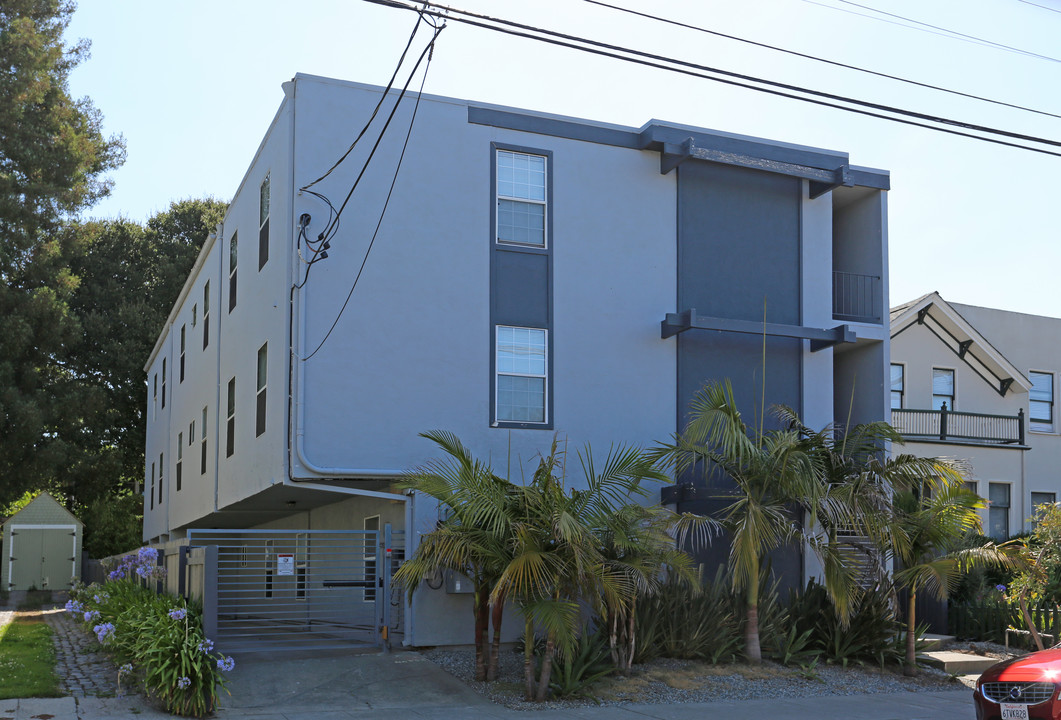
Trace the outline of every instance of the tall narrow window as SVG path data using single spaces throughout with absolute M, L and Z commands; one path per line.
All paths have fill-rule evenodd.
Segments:
M 226 457 L 230 457 L 234 452 L 235 424 L 235 386 L 236 380 L 234 376 L 228 383 L 227 390 L 227 410 L 226 449 Z
M 183 450 L 183 445 L 184 433 L 178 433 L 177 453 L 175 478 L 176 490 L 178 493 L 182 487 Z
M 200 443 L 201 447 L 200 458 L 200 469 L 201 475 L 205 475 L 207 468 L 207 418 L 208 410 L 206 406 L 202 409 L 201 424 L 201 434 Z
M 162 374 L 161 397 L 161 408 L 165 409 L 166 403 L 166 389 L 167 367 L 167 359 L 163 357 L 162 364 Z
M 210 308 L 210 283 L 208 279 L 204 284 L 203 303 L 203 347 L 204 351 L 208 347 L 210 330 L 209 318 Z
M 150 477 L 149 500 L 150 509 L 154 509 L 155 485 L 156 465 L 152 461 L 151 468 Z
M 546 246 L 546 224 L 547 204 L 546 181 L 546 157 L 505 150 L 497 150 L 497 178 L 496 195 L 497 205 L 496 238 L 498 242 L 541 247 Z
M 939 411 L 945 402 L 948 410 L 954 410 L 955 391 L 954 384 L 954 370 L 950 369 L 945 369 L 933 368 L 932 389 L 932 408 Z
M 1052 373 L 1031 371 L 1028 375 L 1033 384 L 1029 394 L 1030 413 L 1029 417 L 1034 429 L 1047 430 L 1052 429 L 1053 419 L 1054 391 L 1054 377 Z
M 269 259 L 269 226 L 270 204 L 270 176 L 267 174 L 260 187 L 259 206 L 259 221 L 260 225 L 259 234 L 259 272 Z
M 160 452 L 159 461 L 158 492 L 158 502 L 161 506 L 163 499 L 163 481 L 165 464 L 164 466 L 164 454 Z
M 498 421 L 544 423 L 546 418 L 547 360 L 547 332 L 541 329 L 498 326 L 496 341 L 496 383 L 496 417 Z
M 891 375 L 891 403 L 890 405 L 891 409 L 902 409 L 904 405 L 905 379 L 904 374 L 904 365 L 892 363 L 890 367 Z
M 152 419 L 154 419 L 157 410 L 158 380 L 158 373 L 153 374 L 152 402 Z
M 180 344 L 179 367 L 179 383 L 183 383 L 185 376 L 185 362 L 186 340 L 186 325 L 182 325 L 180 332 Z
M 228 311 L 230 314 L 236 305 L 237 295 L 237 272 L 238 250 L 238 233 L 234 232 L 231 237 L 229 243 L 229 296 Z
M 189 424 L 188 437 L 188 444 L 189 446 L 193 445 L 195 438 L 195 433 L 196 421 L 192 420 Z
M 191 321 L 191 325 L 194 329 L 197 325 L 198 319 L 198 304 L 193 304 L 192 308 Z
M 255 427 L 256 437 L 261 435 L 265 432 L 266 426 L 266 408 L 267 404 L 266 400 L 267 378 L 267 343 L 260 347 L 257 354 L 256 405 L 256 414 Z
M 1011 500 L 1009 483 L 1002 483 L 990 482 L 989 487 L 989 533 L 992 538 L 1001 541 L 1009 538 L 1009 515 Z

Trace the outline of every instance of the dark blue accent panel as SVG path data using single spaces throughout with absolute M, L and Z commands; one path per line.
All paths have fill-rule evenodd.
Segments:
M 509 252 L 498 246 L 494 255 L 493 297 L 494 303 L 492 317 L 495 324 L 545 328 L 550 327 L 549 298 L 549 254 L 515 251 Z
M 765 321 L 800 325 L 800 223 L 801 181 L 780 175 L 747 169 L 694 161 L 685 163 L 678 169 L 679 256 L 678 309 L 695 307 L 700 314 L 716 317 L 758 321 Z

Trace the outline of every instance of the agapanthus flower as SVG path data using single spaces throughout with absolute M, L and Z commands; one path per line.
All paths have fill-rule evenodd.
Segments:
M 222 671 L 226 672 L 230 671 L 234 669 L 235 663 L 234 658 L 230 657 L 224 657 L 217 660 L 217 668 Z
M 101 604 L 110 598 L 105 592 L 100 594 L 95 594 L 93 597 L 94 603 Z
M 180 677 L 177 681 L 177 685 L 178 689 L 183 690 L 189 687 L 192 681 L 187 677 Z
M 93 629 L 100 643 L 104 644 L 113 636 L 115 629 L 114 625 L 108 622 L 95 626 Z
M 83 604 L 79 601 L 71 599 L 66 602 L 65 607 L 66 610 L 72 612 L 83 612 L 84 608 Z
M 127 663 L 122 665 L 118 668 L 120 674 L 127 674 L 133 671 L 133 667 L 131 663 Z
M 177 620 L 184 620 L 187 614 L 187 610 L 183 608 L 178 608 L 176 609 L 170 610 L 168 614 L 170 618 Z
M 1000 592 L 1005 592 L 1006 590 L 1006 586 L 1002 584 L 995 585 L 995 589 Z
M 214 642 L 209 639 L 204 639 L 198 644 L 197 648 L 200 652 L 207 653 L 211 651 L 214 646 Z
M 89 610 L 84 613 L 83 617 L 85 622 L 92 622 L 99 618 L 100 614 L 98 610 Z

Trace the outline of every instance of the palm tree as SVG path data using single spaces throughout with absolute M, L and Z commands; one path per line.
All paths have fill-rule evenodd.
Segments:
M 908 589 L 906 652 L 904 675 L 916 675 L 916 596 L 921 591 L 931 592 L 942 601 L 956 585 L 962 573 L 976 566 L 1020 566 L 1022 561 L 1019 546 L 999 546 L 990 541 L 979 547 L 963 548 L 961 540 L 970 533 L 980 529 L 979 509 L 985 506 L 983 499 L 964 487 L 960 466 L 951 461 L 939 458 L 928 460 L 936 469 L 935 478 L 922 478 L 900 483 L 894 490 L 889 548 L 902 567 L 894 576 L 896 587 Z M 912 465 L 921 460 L 910 456 L 898 456 L 896 463 Z
M 774 410 L 787 426 L 777 430 L 749 429 L 736 406 L 729 381 L 708 383 L 691 402 L 690 421 L 684 431 L 658 453 L 669 460 L 678 473 L 701 469 L 708 477 L 709 490 L 720 476 L 732 481 L 733 490 L 718 489 L 717 496 L 729 501 L 716 518 L 731 539 L 728 567 L 734 591 L 745 593 L 745 654 L 750 663 L 762 662 L 758 624 L 759 576 L 768 552 L 800 540 L 822 561 L 826 589 L 843 616 L 851 610 L 859 591 L 855 575 L 836 543 L 822 530 L 849 527 L 857 523 L 858 508 L 848 487 L 827 481 L 824 459 L 800 424 L 793 424 L 794 412 L 784 408 Z
M 418 491 L 434 498 L 448 515 L 434 531 L 423 536 L 413 555 L 402 564 L 394 576 L 395 583 L 406 586 L 410 599 L 423 578 L 444 571 L 456 572 L 467 576 L 474 586 L 475 645 L 476 680 L 492 680 L 496 677 L 504 596 L 494 596 L 495 585 L 510 558 L 512 528 L 509 515 L 510 505 L 514 498 L 511 484 L 493 473 L 489 466 L 475 459 L 455 435 L 442 431 L 432 431 L 420 434 L 438 445 L 448 457 L 442 460 L 433 460 L 409 473 L 398 483 L 399 487 Z M 491 624 L 493 628 L 493 638 L 488 637 Z

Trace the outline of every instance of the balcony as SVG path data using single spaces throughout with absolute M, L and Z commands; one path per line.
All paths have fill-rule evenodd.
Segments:
M 891 424 L 906 438 L 912 440 L 918 439 L 966 442 L 981 444 L 1025 446 L 1025 418 L 1023 408 L 1014 416 L 949 411 L 945 405 L 939 410 L 891 409 Z
M 833 319 L 880 324 L 882 321 L 882 282 L 880 276 L 833 271 Z

